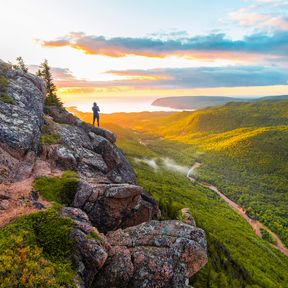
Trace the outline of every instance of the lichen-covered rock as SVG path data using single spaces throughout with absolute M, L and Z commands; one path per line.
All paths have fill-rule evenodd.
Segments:
M 73 255 L 73 259 L 76 266 L 78 275 L 84 280 L 85 287 L 110 288 L 123 288 L 127 287 L 148 288 L 152 287 L 175 288 L 186 287 L 189 278 L 197 272 L 207 261 L 207 248 L 204 230 L 191 226 L 175 220 L 159 222 L 160 221 L 151 221 L 132 227 L 111 232 L 105 235 L 99 233 L 97 229 L 91 225 L 88 217 L 82 210 L 74 208 L 64 208 L 61 213 L 64 216 L 68 217 L 74 221 L 74 225 L 70 235 L 75 247 Z
M 101 270 L 96 276 L 94 282 L 95 283 L 90 286 L 100 288 L 105 287 L 114 288 L 112 287 L 122 288 L 126 287 L 132 277 L 134 273 L 134 266 L 131 255 L 130 250 L 124 247 L 119 246 L 115 246 L 110 249 L 110 255 L 107 260 L 105 264 Z
M 110 253 L 108 260 L 95 278 L 93 283 L 93 287 L 135 287 L 139 288 L 158 287 L 185 287 L 188 278 L 195 274 L 207 261 L 207 249 L 205 235 L 203 230 L 183 223 L 179 221 L 151 221 L 137 226 L 124 229 L 120 229 L 114 232 L 109 232 L 106 236 L 108 241 L 115 251 L 121 251 L 123 257 L 118 257 L 117 253 Z M 110 271 L 117 271 L 117 267 L 121 267 L 121 271 L 126 277 L 121 277 L 121 283 L 116 273 L 110 273 Z M 123 264 L 123 258 L 125 259 L 130 255 L 131 264 L 127 259 L 127 269 Z
M 48 152 L 49 158 L 53 160 L 57 166 L 59 166 L 65 169 L 73 169 L 77 170 L 82 178 L 88 181 L 94 182 L 95 178 L 102 179 L 100 183 L 129 183 L 134 184 L 136 180 L 135 174 L 131 166 L 119 148 L 118 148 L 108 140 L 102 136 L 97 135 L 93 129 L 93 125 L 88 129 L 85 125 L 80 125 L 56 124 L 54 128 L 61 139 L 60 144 L 50 146 L 50 151 Z M 96 128 L 100 131 L 102 129 Z
M 88 135 L 92 141 L 93 149 L 96 152 L 101 154 L 106 163 L 109 170 L 109 178 L 115 183 L 136 183 L 136 179 L 135 174 L 126 158 L 123 154 L 121 150 L 114 145 L 105 138 L 97 135 L 91 131 Z
M 87 216 L 84 212 L 79 209 L 67 207 L 61 211 L 62 216 L 68 217 L 74 221 L 74 225 L 70 235 L 72 241 L 74 246 L 72 258 L 77 270 L 78 275 L 82 278 L 85 284 L 85 287 L 90 287 L 93 281 L 95 276 L 103 266 L 107 259 L 108 255 L 107 251 L 110 249 L 110 246 L 106 239 L 104 235 L 98 232 L 96 228 L 92 226 Z
M 12 181 L 28 177 L 32 170 L 34 159 L 39 149 L 40 144 L 41 128 L 43 121 L 43 107 L 45 91 L 45 86 L 43 81 L 34 75 L 17 70 L 13 70 L 11 66 L 1 61 L 0 64 L 0 76 L 2 80 L 1 85 L 6 87 L 1 87 L 0 110 L 0 183 L 4 181 Z
M 87 213 L 91 222 L 101 231 L 106 232 L 120 228 L 137 225 L 143 222 L 158 218 L 160 213 L 156 202 L 146 193 L 142 187 L 128 184 L 100 184 L 92 186 L 93 185 L 81 181 L 79 189 L 75 196 L 73 206 L 81 209 Z
M 58 123 L 72 125 L 76 126 L 83 129 L 86 133 L 92 132 L 96 135 L 101 136 L 105 138 L 112 143 L 116 143 L 116 138 L 115 134 L 108 130 L 97 127 L 95 127 L 92 125 L 82 121 L 71 113 L 66 110 L 60 110 L 59 108 L 55 107 L 51 106 L 53 107 L 46 107 L 46 111 L 45 112 L 49 115 Z
M 5 144 L 19 151 L 19 153 L 24 154 L 28 151 L 37 151 L 39 147 L 39 141 L 41 133 L 41 126 L 43 122 L 43 107 L 45 91 L 45 86 L 43 81 L 39 78 L 31 74 L 23 72 L 19 70 L 12 70 L 7 63 L 5 67 L 2 61 L 0 65 L 0 75 L 5 78 L 8 84 L 6 95 L 8 99 L 11 99 L 11 103 L 4 101 L 0 96 L 0 142 Z

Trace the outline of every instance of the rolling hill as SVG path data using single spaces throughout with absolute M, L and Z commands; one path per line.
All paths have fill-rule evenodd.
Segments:
M 220 107 L 213 107 L 193 112 L 163 113 L 124 113 L 108 115 L 104 115 L 102 121 L 138 131 L 165 139 L 158 142 L 158 151 L 167 151 L 171 156 L 175 154 L 176 160 L 188 166 L 196 159 L 205 164 L 199 169 L 199 177 L 204 180 L 216 185 L 228 196 L 237 202 L 247 210 L 251 216 L 256 218 L 268 226 L 271 230 L 279 235 L 284 243 L 288 246 L 288 182 L 287 178 L 288 142 L 288 100 L 276 101 L 266 100 L 262 101 L 243 103 L 232 102 Z
M 176 109 L 181 109 L 196 110 L 208 107 L 217 106 L 225 104 L 229 102 L 251 102 L 269 100 L 283 100 L 288 99 L 288 95 L 283 95 L 279 96 L 269 96 L 257 98 L 246 98 L 236 97 L 214 96 L 191 96 L 171 97 L 159 98 L 155 100 L 152 104 L 154 106 L 164 107 L 168 107 Z

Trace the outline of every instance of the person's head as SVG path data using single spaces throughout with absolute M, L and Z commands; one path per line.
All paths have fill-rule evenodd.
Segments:
M 95 102 L 94 101 L 93 106 L 97 106 L 97 103 Z

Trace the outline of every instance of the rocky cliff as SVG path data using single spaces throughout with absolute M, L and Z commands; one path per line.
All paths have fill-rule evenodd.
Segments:
M 77 273 L 82 280 L 82 287 L 185 287 L 188 283 L 188 278 L 195 274 L 207 261 L 206 241 L 204 232 L 195 226 L 193 219 L 185 223 L 176 220 L 159 221 L 160 212 L 156 202 L 143 188 L 137 185 L 134 171 L 120 149 L 115 145 L 116 137 L 112 132 L 98 128 L 83 122 L 66 111 L 53 107 L 44 107 L 45 86 L 42 80 L 33 75 L 14 70 L 6 63 L 0 61 L 0 212 L 0 224 L 6 224 L 17 216 L 17 210 L 22 215 L 50 205 L 43 200 L 36 200 L 31 196 L 34 178 L 40 175 L 61 175 L 62 171 L 69 169 L 77 172 L 80 180 L 77 191 L 68 207 L 62 209 L 61 214 L 73 220 L 74 224 L 70 237 L 75 246 L 72 257 Z M 42 141 L 46 138 L 52 137 L 55 141 Z M 6 219 L 1 223 L 1 217 Z

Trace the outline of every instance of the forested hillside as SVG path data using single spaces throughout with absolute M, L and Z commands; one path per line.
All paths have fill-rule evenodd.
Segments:
M 247 97 L 245 98 L 237 97 L 211 96 L 182 96 L 158 98 L 151 105 L 162 107 L 168 107 L 176 109 L 193 109 L 193 110 L 206 108 L 209 107 L 223 105 L 230 102 L 253 102 L 267 100 L 288 100 L 288 95 L 281 95 L 279 96 L 269 96 L 258 98 Z
M 227 196 L 236 201 L 248 211 L 249 215 L 258 219 L 279 235 L 283 242 L 288 246 L 288 183 L 287 176 L 288 168 L 287 164 L 288 156 L 288 100 L 274 101 L 269 100 L 255 103 L 230 103 L 220 107 L 206 109 L 193 112 L 171 113 L 145 113 L 115 114 L 104 116 L 104 122 L 116 123 L 121 126 L 160 136 L 170 141 L 171 147 L 169 151 L 173 153 L 173 148 L 176 144 L 181 146 L 181 161 L 188 165 L 192 162 L 193 157 L 204 163 L 199 172 L 201 179 L 218 186 Z M 159 142 L 160 150 L 164 149 Z
M 196 288 L 209 287 L 230 288 L 251 287 L 287 287 L 288 275 L 286 269 L 288 258 L 273 247 L 266 241 L 259 238 L 244 219 L 234 211 L 219 197 L 211 191 L 191 182 L 181 173 L 167 169 L 164 165 L 163 158 L 169 157 L 184 165 L 188 160 L 184 150 L 186 145 L 167 140 L 161 140 L 157 137 L 148 135 L 112 124 L 104 124 L 108 128 L 117 132 L 119 145 L 128 157 L 137 173 L 137 181 L 150 192 L 160 205 L 163 219 L 174 219 L 178 217 L 178 211 L 184 207 L 190 207 L 198 225 L 206 231 L 208 242 L 209 262 L 191 281 L 192 286 Z M 158 168 L 137 160 L 137 159 L 154 159 Z M 193 158 L 189 158 L 192 162 Z
M 170 113 L 121 113 L 102 116 L 103 125 L 117 132 L 121 146 L 133 162 L 138 174 L 138 181 L 152 193 L 158 200 L 166 217 L 176 217 L 177 211 L 185 205 L 191 208 L 199 224 L 208 234 L 210 253 L 210 264 L 193 281 L 194 287 L 247 287 L 247 285 L 259 285 L 254 287 L 287 287 L 286 273 L 283 269 L 286 265 L 287 258 L 255 235 L 250 226 L 225 204 L 217 195 L 197 185 L 193 187 L 183 176 L 161 169 L 156 172 L 148 164 L 132 160 L 136 158 L 153 159 L 161 165 L 161 157 L 169 157 L 181 164 L 190 167 L 196 160 L 203 163 L 196 176 L 202 180 L 218 186 L 227 196 L 240 204 L 250 216 L 258 219 L 281 237 L 283 242 L 288 246 L 288 207 L 287 163 L 288 157 L 288 101 L 265 101 L 255 103 L 230 103 L 220 107 L 201 110 L 194 112 Z M 86 121 L 90 121 L 91 114 L 72 111 Z M 263 239 L 269 240 L 269 233 L 263 232 Z

